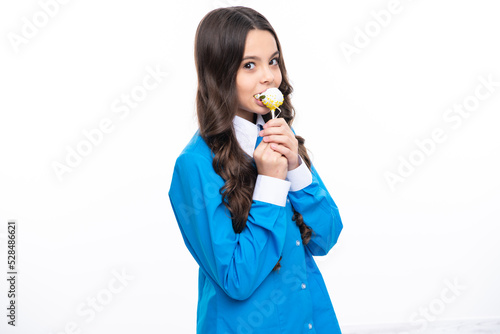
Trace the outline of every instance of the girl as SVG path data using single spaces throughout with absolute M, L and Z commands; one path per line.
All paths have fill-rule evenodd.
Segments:
M 197 332 L 229 334 L 238 333 L 318 333 L 341 333 L 324 281 L 312 255 L 325 255 L 334 246 L 343 227 L 337 207 L 308 157 L 302 137 L 296 136 L 290 127 L 294 117 L 294 110 L 290 101 L 291 86 L 288 79 L 280 43 L 274 30 L 266 19 L 256 11 L 245 7 L 231 7 L 213 10 L 204 17 L 197 28 L 195 43 L 195 60 L 198 78 L 196 101 L 199 129 L 176 160 L 169 196 L 178 224 L 187 247 L 199 266 L 199 292 L 197 316 Z M 253 96 L 273 87 L 283 91 L 284 99 L 279 118 L 271 119 L 269 109 Z

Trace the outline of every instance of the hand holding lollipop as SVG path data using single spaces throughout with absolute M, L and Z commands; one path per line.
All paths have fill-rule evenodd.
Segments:
M 282 105 L 283 103 L 284 98 L 282 92 L 277 88 L 270 88 L 263 92 L 264 93 L 254 95 L 254 97 L 262 101 L 265 106 L 269 108 L 272 114 L 272 120 L 273 118 L 278 117 L 281 112 L 281 111 L 278 107 Z M 278 109 L 279 113 L 275 116 L 275 109 Z

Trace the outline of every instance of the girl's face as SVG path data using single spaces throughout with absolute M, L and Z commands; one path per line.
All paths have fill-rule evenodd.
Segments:
M 237 115 L 250 121 L 255 123 L 254 118 L 255 114 L 265 115 L 270 111 L 261 101 L 256 99 L 254 95 L 263 92 L 269 88 L 279 88 L 282 78 L 279 66 L 279 54 L 276 42 L 272 34 L 265 30 L 251 29 L 247 35 L 243 59 L 236 75 L 236 83 L 239 105 Z

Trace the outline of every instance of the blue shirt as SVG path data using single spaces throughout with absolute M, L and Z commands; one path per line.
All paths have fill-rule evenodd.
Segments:
M 169 195 L 173 210 L 186 245 L 199 266 L 199 287 L 197 317 L 197 333 L 210 334 L 258 334 L 275 333 L 291 334 L 298 333 L 325 334 L 340 333 L 339 325 L 322 276 L 312 255 L 325 255 L 335 244 L 342 229 L 342 224 L 338 209 L 315 169 L 311 166 L 312 181 L 300 190 L 288 191 L 284 205 L 253 199 L 246 227 L 240 234 L 234 233 L 229 212 L 222 202 L 219 191 L 225 182 L 212 168 L 213 153 L 197 131 L 189 143 L 176 160 Z M 302 214 L 304 220 L 314 231 L 310 241 L 305 247 L 302 243 L 300 232 L 292 218 L 293 214 L 291 205 Z M 281 257 L 281 267 L 279 271 L 271 270 Z

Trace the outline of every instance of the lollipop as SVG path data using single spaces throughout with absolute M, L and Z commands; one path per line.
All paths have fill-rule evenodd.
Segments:
M 277 118 L 281 112 L 281 111 L 278 107 L 282 105 L 283 103 L 284 98 L 282 92 L 277 88 L 269 88 L 264 92 L 260 94 L 256 94 L 253 96 L 257 99 L 261 100 L 266 107 L 269 108 L 272 114 L 272 118 L 274 119 L 275 117 L 275 109 L 278 109 L 279 111 L 278 115 L 276 115 Z

